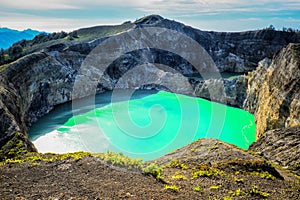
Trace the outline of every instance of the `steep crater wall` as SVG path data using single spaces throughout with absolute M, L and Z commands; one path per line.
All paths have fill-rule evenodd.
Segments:
M 256 70 L 250 73 L 249 77 L 247 93 L 247 98 L 245 102 L 245 109 L 254 114 L 257 125 L 257 135 L 259 137 L 267 131 L 272 129 L 297 126 L 300 126 L 300 44 L 290 44 L 277 54 L 270 65 L 262 65 Z
M 82 63 L 91 50 L 106 39 L 100 37 L 90 41 L 67 43 L 62 43 L 48 46 L 40 51 L 27 55 L 12 63 L 1 67 L 0 86 L 0 139 L 1 153 L 6 155 L 14 145 L 10 145 L 9 141 L 20 139 L 22 148 L 32 151 L 34 147 L 28 139 L 27 128 L 40 117 L 48 113 L 54 106 L 71 100 L 73 87 L 78 72 Z M 165 19 L 160 19 L 153 24 L 136 23 L 135 28 L 146 26 L 154 26 L 163 27 L 179 31 L 191 37 L 203 46 L 212 57 L 220 71 L 239 72 L 245 72 L 253 70 L 257 65 L 258 61 L 266 57 L 271 57 L 280 49 L 292 41 L 300 41 L 299 36 L 295 33 L 290 33 L 271 31 L 256 31 L 240 33 L 221 33 L 200 31 L 176 22 Z M 119 70 L 123 73 L 132 68 L 137 64 L 148 63 L 162 63 L 169 66 L 181 74 L 188 75 L 196 72 L 187 61 L 168 53 L 166 57 L 161 55 L 161 51 L 152 49 L 147 52 L 141 51 L 129 52 L 122 58 L 112 63 L 108 71 L 103 80 L 99 80 L 98 91 L 111 90 L 114 88 Z M 208 80 L 202 81 L 189 80 L 192 85 L 197 96 L 206 98 L 210 98 L 209 90 L 214 90 L 219 87 L 220 83 L 225 85 L 225 91 L 216 92 L 220 102 L 227 103 L 241 108 L 245 98 L 247 78 L 240 78 L 232 81 L 220 80 Z M 160 85 L 162 81 L 162 77 L 168 77 L 170 72 L 165 72 L 163 69 L 155 74 L 156 80 L 153 85 Z M 248 98 L 248 103 L 246 108 L 257 115 L 257 106 L 250 106 L 251 102 L 257 102 Z M 252 96 L 251 91 L 248 96 Z M 94 70 L 90 73 L 96 73 Z

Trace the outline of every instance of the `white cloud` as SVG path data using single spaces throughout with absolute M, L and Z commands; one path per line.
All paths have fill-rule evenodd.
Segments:
M 193 0 L 189 1 L 185 0 L 149 0 L 147 6 L 138 8 L 145 12 L 155 12 L 165 14 L 180 14 L 191 15 L 205 13 L 235 12 L 246 12 L 269 11 L 273 11 L 293 9 L 300 8 L 300 0 L 285 0 L 287 1 L 279 0 L 251 0 L 253 1 L 245 0 Z
M 149 4 L 147 1 L 133 0 L 103 0 L 99 1 L 95 0 L 25 0 L 27 1 L 21 0 L 1 0 L 0 4 L 0 8 L 1 7 L 25 10 L 46 10 L 65 9 L 65 10 L 72 9 L 83 9 L 95 6 L 110 6 L 131 7 L 146 6 Z
M 234 13 L 251 13 L 247 16 L 241 16 L 240 19 L 244 19 L 243 23 L 247 26 L 246 21 L 254 23 L 259 21 L 260 14 L 264 14 L 264 16 L 273 16 L 283 10 L 300 10 L 300 0 L 234 0 L 99 0 L 26 0 L 0 0 L 0 25 L 3 26 L 25 28 L 29 27 L 49 31 L 58 31 L 63 28 L 68 31 L 79 27 L 100 24 L 117 24 L 122 23 L 123 19 L 112 14 L 106 13 L 97 17 L 81 15 L 77 13 L 88 13 L 95 12 L 96 8 L 108 8 L 112 9 L 117 8 L 125 12 L 130 13 L 126 17 L 130 16 L 134 19 L 142 16 L 138 15 L 159 14 L 177 20 L 184 20 L 185 23 L 190 21 L 192 25 L 197 26 L 201 23 L 209 26 L 214 19 L 214 27 L 218 22 L 220 27 L 225 27 L 226 24 L 233 26 L 232 20 L 228 19 L 222 19 L 220 13 L 230 17 Z M 76 9 L 77 16 L 68 11 L 66 15 L 60 12 L 60 18 L 56 17 L 55 10 L 73 10 Z M 290 20 L 286 18 L 287 22 L 291 22 L 299 20 L 299 15 Z M 51 12 L 45 12 L 47 15 L 39 11 L 47 11 L 51 9 Z M 134 13 L 138 13 L 136 17 Z M 274 13 L 272 15 L 267 13 Z
M 9 12 L 0 12 L 1 19 L 0 22 L 0 27 L 7 27 L 19 30 L 22 30 L 30 28 L 37 30 L 49 32 L 70 31 L 85 27 L 95 26 L 96 25 L 119 24 L 123 21 L 117 19 L 113 20 L 101 19 L 103 20 L 95 19 L 80 19 L 75 18 L 73 19 L 67 18 L 45 17 L 26 14 L 13 13 Z
M 290 9 L 300 8 L 300 0 L 250 0 L 252 1 L 246 0 L 100 0 L 102 1 L 94 0 L 22 0 L 1 0 L 0 7 L 17 9 L 32 10 L 40 10 L 63 9 L 87 9 L 92 7 L 101 6 L 113 7 L 114 6 L 135 8 L 143 12 L 165 14 L 187 14 L 202 13 L 226 12 L 241 11 L 239 12 L 248 11 L 264 11 Z
M 64 1 L 54 0 L 49 1 L 45 0 L 25 0 L 27 1 L 21 0 L 1 0 L 0 4 L 1 6 L 2 7 L 10 9 L 10 8 L 14 9 L 33 10 L 43 10 L 62 9 L 77 9 L 80 7 L 75 6 Z

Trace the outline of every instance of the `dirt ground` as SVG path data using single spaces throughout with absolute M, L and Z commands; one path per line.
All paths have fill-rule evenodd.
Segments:
M 264 199 L 300 199 L 300 192 L 299 179 L 281 169 L 271 166 L 261 159 L 246 152 L 213 140 L 204 140 L 187 146 L 148 164 L 161 167 L 158 173 L 146 174 L 139 170 L 129 170 L 123 167 L 113 165 L 98 157 L 84 156 L 79 159 L 67 158 L 62 160 L 26 162 L 22 163 L 1 163 L 0 168 L 0 199 L 123 199 Z

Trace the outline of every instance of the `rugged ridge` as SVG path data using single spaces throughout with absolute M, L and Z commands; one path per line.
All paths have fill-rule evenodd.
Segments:
M 293 128 L 271 130 L 264 133 L 262 137 L 256 142 L 251 145 L 249 149 L 259 152 L 260 155 L 273 162 L 285 168 L 293 171 L 300 175 L 300 127 L 291 127 Z
M 194 86 L 195 94 L 198 97 L 207 99 L 211 100 L 228 105 L 240 108 L 243 108 L 243 105 L 246 98 L 247 92 L 248 76 L 244 75 L 233 79 L 234 80 L 228 80 L 223 78 L 217 79 L 210 79 L 202 81 L 196 81 L 190 80 Z
M 247 97 L 244 108 L 254 114 L 257 125 L 257 136 L 260 137 L 266 131 L 278 128 L 291 127 L 300 125 L 300 44 L 290 44 L 276 55 L 271 64 L 261 64 L 254 72 L 250 73 L 248 84 Z
M 210 54 L 220 71 L 239 72 L 246 72 L 254 70 L 257 66 L 257 63 L 265 58 L 273 58 L 274 54 L 290 43 L 294 43 L 299 42 L 300 37 L 299 33 L 292 33 L 270 30 L 262 30 L 232 33 L 220 32 L 209 32 L 198 30 L 188 26 L 166 19 L 156 22 L 155 26 L 167 28 L 181 32 L 192 38 L 204 47 L 209 54 Z M 143 26 L 149 26 L 148 24 Z

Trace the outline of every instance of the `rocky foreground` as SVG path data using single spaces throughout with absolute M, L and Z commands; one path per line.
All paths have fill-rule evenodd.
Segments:
M 300 33 L 291 33 L 271 30 L 253 31 L 241 33 L 226 33 L 204 32 L 158 16 L 148 16 L 132 23 L 128 22 L 118 26 L 96 27 L 81 29 L 69 34 L 53 34 L 49 36 L 40 36 L 31 41 L 26 41 L 19 44 L 24 50 L 11 57 L 11 62 L 0 66 L 0 138 L 0 199 L 68 199 L 72 198 L 91 199 L 115 199 L 119 198 L 146 199 L 257 199 L 265 198 L 274 199 L 300 199 L 300 151 L 300 44 Z M 63 155 L 38 155 L 35 148 L 28 138 L 28 126 L 59 104 L 72 100 L 74 84 L 80 68 L 86 57 L 96 46 L 117 35 L 143 27 L 161 27 L 175 30 L 192 38 L 200 44 L 211 57 L 219 71 L 246 73 L 232 80 L 223 79 L 219 77 L 206 80 L 199 80 L 191 77 L 197 70 L 179 56 L 173 53 L 152 49 L 146 49 L 129 52 L 113 62 L 105 72 L 103 78 L 97 82 L 97 92 L 114 89 L 119 78 L 137 65 L 145 63 L 160 63 L 170 66 L 174 71 L 166 71 L 162 68 L 155 72 L 149 67 L 143 71 L 146 78 L 150 73 L 154 81 L 151 85 L 142 86 L 146 88 L 167 89 L 159 86 L 176 71 L 186 76 L 194 95 L 242 108 L 254 114 L 257 125 L 257 141 L 246 151 L 215 140 L 202 139 L 152 162 L 144 163 L 112 154 L 92 155 L 88 153 L 82 153 Z M 94 77 L 99 77 L 99 70 L 94 68 L 88 72 Z M 188 89 L 179 84 L 177 90 L 185 93 Z M 130 88 L 134 85 L 124 83 L 121 88 Z M 92 94 L 93 90 L 86 86 L 86 94 Z M 129 79 L 133 83 L 139 79 Z
M 0 198 L 7 199 L 266 199 L 300 199 L 300 185 L 297 177 L 280 167 L 273 165 L 265 159 L 254 154 L 215 140 L 202 139 L 150 163 L 143 163 L 112 154 L 107 156 L 91 155 L 87 153 L 81 153 L 65 155 L 47 155 L 29 154 L 24 159 L 8 160 L 0 166 L 1 173 L 0 178 L 1 185 L 0 190 Z

